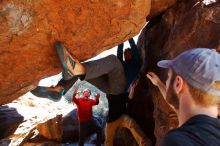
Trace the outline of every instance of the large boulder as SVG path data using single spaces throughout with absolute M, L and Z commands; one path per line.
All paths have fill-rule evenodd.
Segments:
M 146 18 L 149 14 L 148 20 L 154 16 L 164 11 L 176 2 L 176 0 L 137 0 L 133 1 L 127 0 L 116 0 L 110 1 L 88 0 L 60 1 L 56 0 L 52 1 L 48 0 L 32 1 L 8 0 L 3 0 L 0 4 L 0 21 L 1 25 L 0 32 L 0 80 L 1 78 L 0 87 L 0 104 L 8 103 L 27 92 L 34 89 L 40 79 L 56 74 L 61 71 L 59 62 L 53 45 L 56 40 L 62 41 L 69 51 L 81 61 L 91 58 L 104 50 L 108 49 L 138 34 L 146 22 Z
M 63 117 L 61 116 L 63 115 L 58 115 L 55 117 L 37 125 L 36 127 L 40 135 L 50 140 L 60 141 L 65 142 L 74 142 L 78 141 L 79 135 L 79 131 L 78 116 L 77 109 L 75 109 L 73 110 Z M 93 119 L 96 120 L 99 125 L 103 128 L 104 126 L 104 118 L 99 116 L 96 114 L 92 115 L 94 116 Z M 92 131 L 94 132 L 89 133 L 88 137 L 96 131 Z M 93 128 L 92 126 L 91 128 Z
M 62 41 L 69 51 L 81 61 L 89 58 L 126 40 L 139 33 L 139 32 L 146 22 L 146 17 L 149 13 L 151 0 L 138 0 L 134 1 L 124 0 L 103 1 L 95 0 L 85 0 L 63 1 L 56 0 L 52 1 L 48 0 L 32 1 L 8 0 L 3 0 L 0 4 L 0 21 L 1 25 L 0 32 L 0 80 L 1 78 L 0 87 L 0 104 L 4 104 L 9 102 L 35 87 L 31 86 L 35 84 L 42 78 L 59 73 L 61 70 L 59 61 L 54 49 L 53 45 L 56 40 Z
M 184 51 L 192 48 L 203 47 L 217 49 L 217 51 L 220 51 L 220 18 L 219 20 L 220 12 L 220 3 L 218 2 L 209 5 L 205 5 L 199 0 L 185 0 L 177 2 L 173 7 L 168 10 L 162 15 L 150 21 L 146 27 L 143 30 L 139 39 L 138 47 L 141 48 L 142 55 L 144 59 L 144 66 L 143 71 L 155 71 L 165 83 L 166 75 L 165 70 L 158 68 L 156 64 L 159 60 L 164 59 L 169 59 L 173 58 L 178 54 Z M 159 91 L 156 87 L 149 83 L 150 87 L 151 94 L 153 97 L 154 107 L 155 129 L 155 135 L 157 139 L 157 144 L 159 144 L 160 138 L 171 129 L 177 127 L 178 123 L 177 117 L 172 109 L 167 105 Z
M 63 132 L 62 115 L 57 115 L 57 116 L 53 118 L 46 121 L 47 122 L 39 123 L 36 127 L 36 128 L 41 136 L 45 137 L 50 140 L 62 141 L 61 140 Z
M 21 123 L 23 122 L 24 118 L 23 116 L 19 114 L 15 108 L 13 108 L 6 106 L 0 106 L 0 132 L 1 130 L 0 135 L 0 139 L 2 139 L 13 134 Z

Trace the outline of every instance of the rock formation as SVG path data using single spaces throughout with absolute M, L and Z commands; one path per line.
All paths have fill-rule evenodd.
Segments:
M 52 1 L 46 0 L 36 1 L 2 0 L 0 4 L 0 21 L 1 25 L 0 32 L 0 80 L 1 78 L 0 87 L 0 104 L 4 104 L 8 103 L 34 88 L 38 84 L 39 80 L 49 76 L 54 75 L 60 72 L 60 65 L 54 49 L 53 45 L 56 40 L 62 41 L 71 53 L 73 55 L 82 61 L 92 57 L 103 51 L 112 47 L 138 34 L 146 22 L 146 18 L 149 14 L 149 19 L 158 14 L 164 11 L 175 3 L 177 0 L 138 0 L 134 1 L 124 0 L 102 1 L 96 0 L 84 1 L 86 0 L 68 1 Z
M 19 114 L 15 108 L 11 108 L 7 106 L 0 106 L 0 122 L 1 120 L 0 129 L 1 133 L 0 134 L 0 139 L 4 138 L 11 135 L 12 134 L 13 134 L 19 125 L 20 124 L 23 122 L 24 118 L 23 116 Z
M 130 114 L 144 130 L 147 135 L 152 141 L 158 145 L 161 138 L 168 131 L 176 127 L 178 123 L 175 113 L 166 103 L 159 92 L 145 77 L 146 71 L 155 71 L 165 81 L 166 72 L 159 69 L 156 65 L 157 61 L 164 59 L 169 59 L 174 57 L 185 50 L 197 47 L 203 47 L 214 48 L 220 52 L 220 17 L 220 3 L 218 2 L 208 5 L 204 5 L 201 0 L 152 0 L 150 5 L 150 0 L 138 0 L 134 1 L 124 0 L 103 1 L 95 0 L 85 1 L 81 0 L 69 1 L 60 1 L 56 0 L 52 1 L 46 0 L 36 1 L 2 0 L 0 4 L 0 20 L 1 24 L 0 31 L 0 97 L 0 104 L 8 103 L 35 87 L 40 79 L 60 72 L 60 65 L 57 57 L 54 51 L 53 44 L 56 40 L 61 40 L 71 53 L 82 61 L 91 57 L 126 40 L 135 35 L 139 32 L 147 20 L 151 20 L 142 31 L 138 41 L 138 46 L 140 50 L 144 64 L 142 68 L 142 79 L 135 92 L 135 97 L 129 107 Z M 160 14 L 166 9 L 168 9 L 164 14 Z M 150 7 L 152 12 L 149 13 Z
M 220 51 L 220 17 L 220 4 L 219 2 L 211 4 L 206 6 L 201 2 L 197 0 L 190 1 L 186 0 L 185 1 L 181 1 L 176 4 L 172 8 L 168 10 L 162 15 L 150 21 L 146 27 L 143 30 L 139 38 L 138 46 L 141 50 L 145 65 L 144 66 L 143 71 L 153 71 L 160 75 L 164 82 L 166 78 L 166 73 L 163 69 L 159 69 L 156 65 L 157 62 L 162 59 L 170 59 L 174 57 L 178 54 L 188 49 L 201 47 L 214 48 Z M 158 89 L 151 84 L 149 84 L 151 93 L 154 104 L 155 134 L 158 143 L 164 134 L 171 129 L 177 126 L 178 122 L 175 116 L 175 112 L 171 110 L 162 97 Z
M 30 90 L 33 89 L 33 85 L 37 83 L 41 79 L 51 75 L 55 75 L 61 71 L 59 62 L 53 47 L 54 42 L 58 40 L 62 41 L 71 53 L 81 61 L 90 58 L 104 50 L 108 49 L 122 42 L 139 33 L 139 32 L 146 22 L 146 17 L 149 13 L 151 0 L 138 0 L 134 1 L 124 0 L 103 1 L 95 0 L 88 0 L 61 1 L 57 0 L 53 1 L 46 0 L 36 1 L 3 0 L 0 5 L 0 21 L 1 25 L 0 32 L 0 57 L 0 80 L 1 78 L 0 87 L 0 104 L 8 103 L 9 102 Z
M 36 128 L 40 134 L 41 135 L 51 140 L 60 141 L 61 141 L 63 131 L 62 116 L 63 115 L 58 115 L 54 118 L 50 119 L 47 121 L 43 123 L 38 124 L 36 127 Z
M 167 9 L 173 5 L 178 1 L 176 0 L 152 0 L 151 4 L 151 8 L 150 13 L 147 17 L 147 20 L 149 20 L 154 17 L 165 11 Z
M 78 118 L 77 109 L 75 109 L 63 117 L 61 116 L 63 115 L 58 115 L 55 117 L 43 123 L 38 124 L 36 127 L 40 135 L 50 140 L 53 140 L 61 142 L 77 142 L 79 137 L 79 132 L 78 127 L 79 129 Z M 104 126 L 104 119 L 96 114 L 94 114 L 94 120 L 96 120 L 103 129 Z M 86 137 L 91 136 L 92 132 L 90 135 L 86 135 L 88 136 Z M 92 128 L 94 127 L 89 127 Z

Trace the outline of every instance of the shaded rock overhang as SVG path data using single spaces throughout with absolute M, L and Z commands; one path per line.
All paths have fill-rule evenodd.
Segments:
M 0 104 L 4 104 L 8 103 L 27 92 L 33 89 L 37 84 L 39 80 L 44 78 L 61 72 L 60 64 L 53 45 L 56 40 L 62 41 L 70 53 L 76 57 L 81 61 L 83 61 L 96 55 L 103 51 L 113 47 L 122 42 L 138 34 L 145 24 L 151 8 L 151 4 L 155 4 L 152 14 L 157 14 L 155 10 L 160 12 L 169 6 L 157 5 L 160 3 L 171 6 L 176 0 L 137 0 L 133 1 L 127 0 L 114 0 L 110 1 L 88 0 L 72 0 L 64 1 L 52 0 L 54 1 L 46 0 L 35 1 L 27 0 L 2 0 L 0 4 L 0 21 L 1 25 L 0 30 L 0 91 Z

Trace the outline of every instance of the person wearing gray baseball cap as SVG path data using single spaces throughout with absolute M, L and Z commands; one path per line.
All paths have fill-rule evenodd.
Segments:
M 178 117 L 179 123 L 179 127 L 170 131 L 162 138 L 161 142 L 161 146 L 220 146 L 220 120 L 218 117 L 218 106 L 220 102 L 220 54 L 213 49 L 203 48 L 194 48 L 196 49 L 187 50 L 171 60 L 165 60 L 159 61 L 157 65 L 162 68 L 168 68 L 168 76 L 165 85 L 154 72 L 148 72 L 146 75 L 154 85 L 158 87 L 163 96 L 167 102 L 176 112 Z

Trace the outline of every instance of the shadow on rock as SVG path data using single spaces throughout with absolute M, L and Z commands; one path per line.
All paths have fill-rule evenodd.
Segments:
M 8 106 L 3 105 L 5 106 L 0 106 L 0 122 L 1 120 L 0 127 L 0 139 L 4 138 L 14 133 L 20 124 L 23 122 L 24 118 L 23 116 L 19 114 L 15 108 L 12 108 Z
M 62 118 L 62 115 L 59 115 L 56 117 L 38 125 L 37 124 L 37 129 L 40 135 L 48 139 L 58 141 L 63 143 L 72 142 L 77 142 L 79 137 L 79 132 L 78 127 L 79 129 L 77 110 L 75 109 Z M 95 120 L 99 123 L 102 128 L 104 127 L 104 118 L 101 117 L 95 114 L 93 115 Z M 87 139 L 88 143 L 92 143 L 95 139 L 93 135 L 94 132 L 95 134 L 95 131 L 90 131 L 92 132 L 87 135 Z M 93 127 L 90 128 L 93 129 Z

